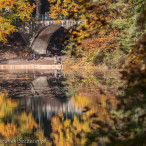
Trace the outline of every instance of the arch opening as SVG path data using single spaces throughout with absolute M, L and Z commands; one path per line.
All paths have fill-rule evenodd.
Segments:
M 62 43 L 64 42 L 65 34 L 65 29 L 63 27 L 59 27 L 61 28 L 57 30 L 52 36 L 49 43 L 48 42 L 48 46 L 46 50 L 46 53 L 48 53 L 53 56 L 55 55 L 60 56 L 64 55 L 62 52 L 63 48 L 62 47 Z
M 66 32 L 65 28 L 60 26 L 60 25 L 55 24 L 53 25 L 48 26 L 39 33 L 34 40 L 34 41 L 31 48 L 34 52 L 38 54 L 43 55 L 49 54 L 54 56 L 55 54 L 59 56 L 63 55 L 62 50 L 63 49 L 61 45 L 63 45 L 60 43 L 63 43 L 65 36 Z

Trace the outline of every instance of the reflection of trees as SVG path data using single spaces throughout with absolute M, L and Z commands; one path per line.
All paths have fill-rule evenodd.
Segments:
M 96 73 L 94 72 L 87 72 L 83 71 L 85 72 L 80 72 L 68 75 L 67 80 L 63 83 L 68 85 L 67 88 L 72 90 L 73 88 L 74 90 L 74 94 L 72 94 L 73 98 L 73 101 L 76 106 L 82 108 L 84 113 L 81 117 L 80 119 L 77 119 L 75 115 L 73 121 L 67 120 L 64 119 L 62 115 L 57 116 L 59 117 L 54 117 L 52 120 L 52 138 L 55 145 L 59 145 L 63 144 L 70 145 L 85 145 L 88 141 L 88 137 L 86 136 L 90 133 L 91 133 L 100 128 L 103 124 L 110 125 L 113 121 L 110 119 L 108 111 L 105 109 L 110 109 L 112 105 L 112 107 L 116 107 L 116 101 L 114 97 L 110 95 L 100 88 L 100 82 L 98 82 L 98 78 Z M 102 76 L 98 74 L 100 78 Z
M 81 71 L 73 71 L 71 72 L 67 71 L 68 77 L 67 75 L 67 79 L 68 80 L 64 81 L 65 86 L 66 84 L 66 88 L 67 92 L 66 93 L 68 97 L 72 97 L 77 91 L 78 89 L 82 88 L 91 89 L 93 87 L 98 85 L 99 83 L 96 77 L 90 72 L 84 71 L 84 72 L 80 70 Z
M 119 72 L 115 71 L 107 71 L 89 70 L 75 70 L 70 72 L 68 69 L 67 71 L 63 71 L 67 74 L 67 80 L 63 82 L 66 86 L 66 90 L 69 92 L 66 92 L 67 96 L 71 96 L 71 97 L 77 92 L 81 92 L 78 90 L 83 89 L 81 90 L 85 89 L 86 91 L 88 90 L 93 94 L 94 91 L 96 95 L 97 90 L 100 90 L 101 88 L 104 89 L 110 93 L 117 94 L 118 90 L 119 92 L 118 88 L 122 86 L 124 84 L 120 81 L 120 77 Z M 99 88 L 100 86 L 100 89 Z
M 125 78 L 128 82 L 128 86 L 123 95 L 116 97 L 109 95 L 105 90 L 101 89 L 107 85 L 102 85 L 107 82 L 100 82 L 103 80 L 106 81 L 109 79 L 104 79 L 105 74 L 97 76 L 97 73 L 90 72 L 79 72 L 68 75 L 67 80 L 63 83 L 67 85 L 69 91 L 68 94 L 71 90 L 75 91 L 71 94 L 73 97 L 73 101 L 76 106 L 83 109 L 83 114 L 80 119 L 77 119 L 75 115 L 73 121 L 65 120 L 62 115 L 52 118 L 52 137 L 54 144 L 59 145 L 63 144 L 70 145 L 80 145 L 103 144 L 101 143 L 112 145 L 118 144 L 119 145 L 142 145 L 145 141 L 145 134 L 144 125 L 146 121 L 145 116 L 145 96 L 146 94 L 144 89 L 145 87 L 145 73 L 144 62 L 140 61 L 145 55 L 140 52 L 138 57 L 137 55 L 137 60 L 132 60 L 135 62 L 134 64 L 129 61 L 127 64 L 128 72 L 126 69 L 123 73 Z M 144 45 L 142 45 L 139 43 L 144 41 L 144 37 L 137 43 L 137 47 L 140 47 L 139 44 L 141 45 L 141 51 L 144 50 Z M 112 80 L 106 87 L 111 86 L 116 83 L 116 80 Z M 121 84 L 117 83 L 117 89 Z M 73 124 L 76 123 L 76 126 Z M 82 128 L 86 127 L 87 129 Z
M 73 121 L 67 119 L 65 120 L 63 116 L 59 114 L 58 117 L 54 117 L 51 121 L 52 121 L 52 131 L 51 138 L 52 138 L 55 145 L 85 145 L 88 141 L 88 134 L 93 132 L 98 129 L 103 125 L 111 124 L 113 121 L 110 119 L 108 111 L 105 109 L 111 107 L 107 105 L 107 101 L 108 95 L 104 95 L 103 97 L 100 93 L 100 95 L 97 95 L 102 98 L 101 102 L 99 105 L 99 101 L 96 99 L 89 96 L 76 95 L 74 98 L 74 104 L 78 106 L 83 108 L 83 112 L 86 113 L 82 115 L 80 119 L 79 119 L 75 116 L 74 115 Z M 102 136 L 101 134 L 100 139 Z
M 66 80 L 63 75 L 62 73 L 58 72 L 56 72 L 52 78 L 48 78 L 47 83 L 48 81 L 48 85 L 51 89 L 50 92 L 56 97 L 58 97 L 56 98 L 63 100 L 61 99 L 66 99 L 66 94 L 65 93 L 66 91 L 64 87 L 65 87 L 63 83 L 63 81 L 65 81 Z
M 18 113 L 17 111 L 18 107 L 18 103 L 16 100 L 12 100 L 10 97 L 9 99 L 7 93 L 0 93 L 0 138 L 5 140 L 14 139 L 18 141 L 19 139 L 30 140 L 42 140 L 46 138 L 42 135 L 42 131 L 39 131 L 39 126 L 35 121 L 31 113 L 27 114 L 25 111 L 21 113 Z M 49 146 L 49 143 L 48 144 Z
M 54 117 L 52 120 L 52 131 L 51 138 L 53 139 L 53 143 L 58 146 L 62 146 L 65 145 L 69 146 L 76 145 L 84 145 L 87 139 L 85 134 L 88 132 L 90 132 L 89 124 L 89 120 L 81 121 L 75 116 L 73 122 L 70 121 L 72 120 L 67 119 L 65 120 L 62 114 L 59 114 L 58 117 Z
M 7 94 L 5 92 L 5 94 L 0 93 L 0 136 L 1 138 L 6 137 L 6 138 L 12 136 L 16 135 L 17 134 L 16 125 L 15 127 L 14 123 L 10 122 L 10 120 L 12 119 L 13 109 L 11 108 L 16 108 L 18 104 L 17 103 L 16 101 L 12 101 L 11 99 L 7 98 Z

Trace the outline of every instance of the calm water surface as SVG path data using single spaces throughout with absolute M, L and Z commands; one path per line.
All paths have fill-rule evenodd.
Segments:
M 122 83 L 119 78 L 119 74 L 115 71 L 111 72 L 107 71 L 105 72 L 101 72 L 93 70 L 88 71 L 82 70 L 77 70 L 75 71 L 71 70 L 63 71 L 56 70 L 52 71 L 17 71 L 13 72 L 3 71 L 0 72 L 0 92 L 1 90 L 0 98 L 1 96 L 0 105 L 1 110 L 0 117 L 0 137 L 5 140 L 12 139 L 16 140 L 13 144 L 20 143 L 23 145 L 37 145 L 41 144 L 46 145 L 55 145 L 59 146 L 66 145 L 85 145 L 89 139 L 86 134 L 92 133 L 94 129 L 96 129 L 100 126 L 96 122 L 94 123 L 95 120 L 99 120 L 108 125 L 110 125 L 112 122 L 109 117 L 108 110 L 114 107 L 118 104 L 114 96 L 120 93 L 119 87 Z M 102 136 L 97 143 L 100 145 L 104 145 L 105 143 Z

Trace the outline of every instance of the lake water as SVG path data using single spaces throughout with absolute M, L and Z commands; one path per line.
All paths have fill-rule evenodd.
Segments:
M 121 85 L 123 85 L 123 82 L 121 82 L 119 73 L 116 71 L 106 71 L 102 72 L 95 70 L 66 70 L 62 71 L 56 70 L 50 71 L 0 71 L 0 98 L 1 96 L 0 105 L 1 112 L 0 115 L 0 135 L 1 139 L 6 140 L 3 143 L 7 140 L 14 140 L 13 144 L 36 145 L 42 144 L 45 145 L 55 145 L 60 146 L 67 145 L 85 145 L 92 140 L 86 136 L 99 129 L 100 126 L 101 125 L 94 121 L 100 121 L 108 125 L 112 124 L 108 111 L 112 108 L 116 108 L 118 102 L 114 96 L 122 93 Z M 105 145 L 106 138 L 101 135 L 96 143 L 100 145 Z

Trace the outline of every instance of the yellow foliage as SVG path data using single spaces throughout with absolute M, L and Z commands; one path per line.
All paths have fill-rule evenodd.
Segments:
M 78 107 L 84 108 L 84 107 L 89 105 L 94 102 L 94 101 L 85 96 L 83 96 L 80 94 L 73 97 L 73 103 Z
M 56 19 L 58 18 L 62 19 L 62 16 L 65 16 L 69 18 L 67 19 L 71 18 L 77 20 L 81 20 L 82 24 L 75 29 L 75 28 L 73 29 L 72 34 L 72 38 L 79 43 L 85 38 L 87 38 L 94 35 L 98 33 L 99 34 L 97 35 L 104 36 L 108 27 L 107 23 L 111 18 L 113 15 L 112 13 L 108 13 L 106 12 L 106 8 L 108 8 L 108 4 L 112 1 L 108 1 L 107 3 L 96 3 L 91 1 L 83 0 L 64 0 L 62 3 L 61 0 L 48 0 L 51 5 L 50 10 L 50 15 L 51 17 Z
M 0 93 L 0 132 L 2 136 L 7 138 L 15 135 L 18 133 L 18 130 L 17 130 L 15 125 L 12 123 L 10 123 L 4 124 L 2 120 L 4 117 L 9 115 L 12 114 L 13 110 L 14 107 L 15 109 L 18 105 L 18 103 L 10 98 L 8 98 L 8 93 L 6 92 L 4 93 Z
M 33 128 L 37 128 L 38 126 L 38 125 L 33 118 L 31 113 L 30 112 L 27 116 L 26 112 L 25 112 L 21 114 L 18 119 L 19 119 L 20 125 L 20 130 L 21 134 L 26 133 L 31 133 L 33 129 Z
M 24 21 L 27 17 L 28 21 L 30 18 L 31 12 L 32 14 L 34 7 L 35 9 L 35 5 L 31 6 L 29 2 L 26 0 L 0 0 L 0 41 L 4 42 L 5 44 L 7 41 L 7 36 L 8 36 L 12 33 L 16 31 L 17 31 L 16 25 L 15 27 L 13 24 L 16 18 L 18 19 L 18 18 Z M 9 12 L 3 11 L 4 10 L 9 10 Z
M 56 117 L 52 118 L 51 122 L 52 126 L 52 131 L 51 138 L 52 138 L 55 145 L 60 146 L 65 146 L 80 145 L 84 145 L 86 143 L 87 139 L 85 135 L 87 135 L 85 134 L 91 130 L 89 126 L 89 120 L 88 120 L 81 122 L 80 122 L 78 118 L 74 115 L 74 119 L 72 123 L 71 120 L 68 119 L 64 120 L 65 119 L 61 116 L 62 117 L 61 119 L 59 114 L 58 117 Z M 79 135 L 83 138 L 79 138 L 78 136 Z M 85 132 L 82 132 L 83 131 Z
M 7 123 L 6 126 L 4 123 L 0 123 L 0 132 L 2 135 L 3 136 L 7 138 L 14 136 L 17 134 L 18 134 L 18 130 L 17 130 L 15 125 L 11 123 Z
M 18 105 L 18 103 L 10 98 L 8 98 L 8 94 L 6 93 L 0 93 L 0 118 L 2 118 L 7 115 L 12 113 L 14 107 L 15 109 Z
M 27 114 L 24 112 L 19 115 L 15 113 L 13 109 L 18 107 L 18 102 L 15 101 L 10 98 L 8 98 L 8 94 L 7 92 L 3 93 L 0 92 L 0 136 L 1 138 L 6 140 L 14 138 L 17 140 L 19 140 L 20 137 L 23 137 L 28 134 L 34 134 L 35 140 L 35 139 L 40 140 L 44 140 L 46 139 L 44 135 L 44 131 L 39 130 L 39 126 L 38 125 L 35 121 L 31 113 Z M 50 146 L 52 145 L 50 141 L 48 140 L 46 140 L 46 145 Z M 35 127 L 36 131 L 37 132 L 33 133 L 33 131 Z M 11 119 L 11 121 L 10 121 L 6 119 L 10 117 Z M 27 139 L 32 139 L 32 137 L 27 137 Z M 40 145 L 40 143 L 37 144 Z

